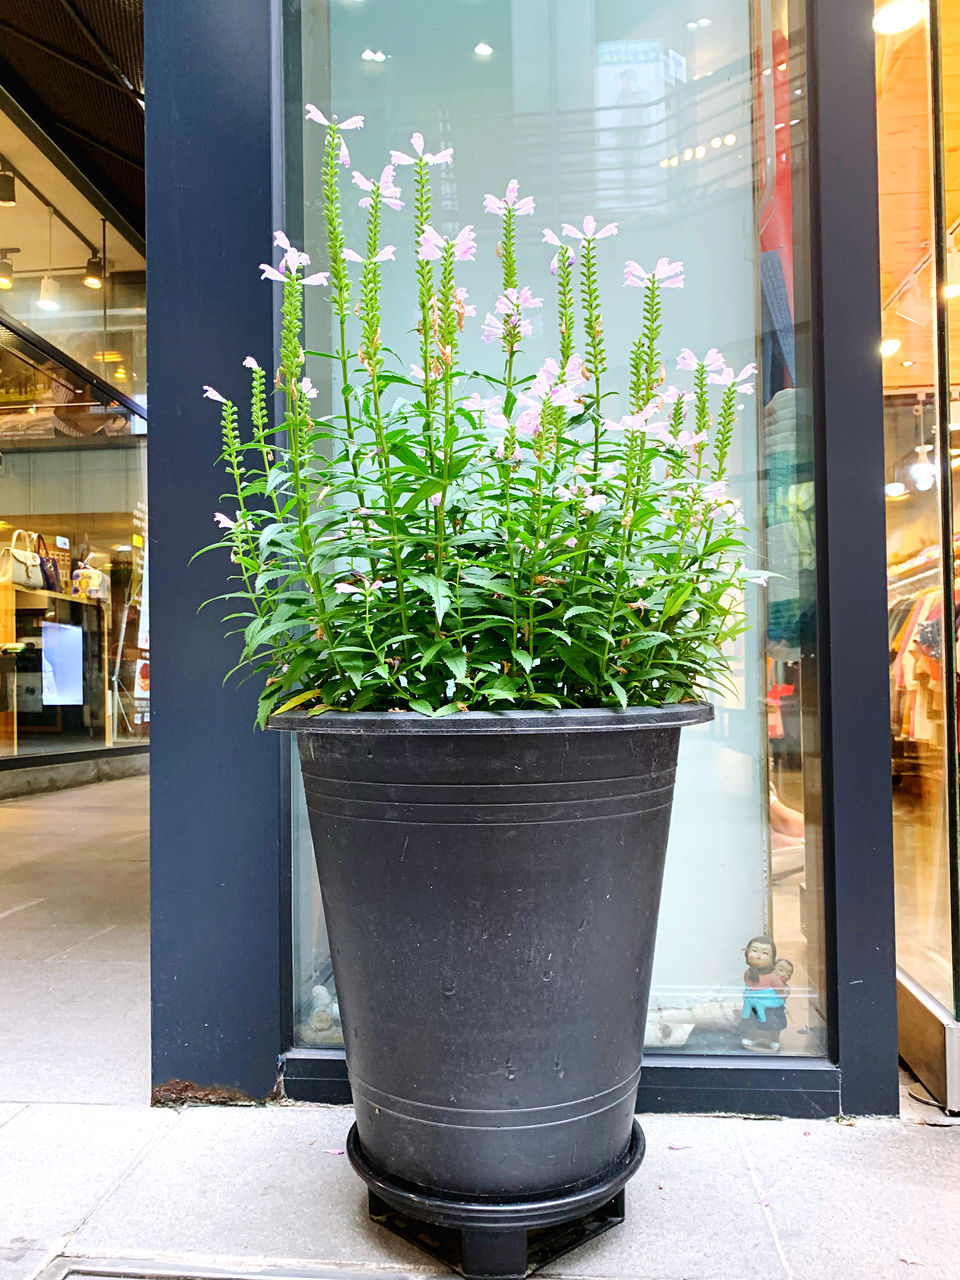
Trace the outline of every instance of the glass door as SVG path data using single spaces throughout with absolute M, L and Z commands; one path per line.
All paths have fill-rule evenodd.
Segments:
M 960 1109 L 960 1041 L 958 1037 L 957 856 L 957 617 L 955 511 L 960 492 L 960 385 L 951 388 L 949 371 L 960 335 L 960 250 L 952 242 L 960 223 L 960 167 L 950 152 L 960 144 L 960 126 L 942 98 L 958 95 L 953 77 L 960 69 L 960 39 L 940 39 L 960 24 L 960 0 L 945 0 L 932 8 L 918 0 L 878 0 L 875 11 L 883 332 L 882 343 L 886 477 L 889 642 L 900 1037 L 900 1053 L 933 1096 L 951 1109 Z

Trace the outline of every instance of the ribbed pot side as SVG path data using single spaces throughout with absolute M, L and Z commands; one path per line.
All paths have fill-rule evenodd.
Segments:
M 615 1165 L 630 1143 L 681 726 L 713 717 L 706 703 L 671 708 L 461 715 L 435 721 L 405 713 L 275 717 L 273 727 L 296 729 L 361 1145 L 369 1159 L 388 1174 L 433 1190 L 495 1196 L 530 1195 L 591 1181 Z

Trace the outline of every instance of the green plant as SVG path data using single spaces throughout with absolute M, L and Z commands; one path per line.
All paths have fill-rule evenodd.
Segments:
M 309 106 L 306 113 L 326 128 L 322 187 L 330 269 L 304 276 L 309 261 L 279 231 L 280 267 L 262 265 L 263 276 L 283 283 L 282 338 L 275 384 L 283 403 L 282 421 L 274 423 L 263 370 L 252 357 L 251 429 L 241 437 L 236 406 L 208 387 L 204 394 L 222 402 L 223 455 L 237 516 L 216 515 L 232 564 L 229 617 L 243 637 L 239 665 L 265 677 L 258 719 L 286 709 L 411 710 L 434 716 L 473 709 L 662 704 L 697 698 L 723 681 L 728 666 L 723 647 L 743 629 L 744 551 L 742 520 L 725 482 L 738 396 L 751 391 L 752 364 L 735 376 L 715 349 L 700 360 L 684 348 L 677 366 L 693 375 L 689 392 L 666 387 L 660 352 L 663 290 L 683 286 L 683 266 L 662 259 L 649 274 L 632 261 L 624 267 L 624 286 L 642 289 L 642 326 L 630 349 L 630 376 L 616 420 L 606 416 L 618 396 L 606 385 L 607 345 L 596 262 L 617 225 L 599 228 L 592 216 L 542 237 L 555 251 L 557 354 L 533 374 L 521 368 L 530 310 L 543 305 L 518 278 L 515 221 L 535 208 L 512 181 L 503 198 L 486 196 L 485 211 L 500 218 L 501 294 L 483 323 L 483 338 L 500 353 L 495 375 L 460 368 L 459 335 L 476 313 L 456 279 L 457 264 L 476 255 L 473 227 L 446 238 L 432 227 L 430 168 L 449 161 L 451 153 L 425 154 L 421 134 L 372 181 L 354 172 L 368 216 L 363 252 L 346 247 L 341 212 L 341 164 L 350 162 L 343 131 L 363 124 L 359 116 L 339 124 Z M 419 304 L 417 363 L 406 370 L 382 331 L 381 272 L 397 250 L 381 243 L 384 208 L 400 209 L 397 165 L 412 169 L 414 258 Z M 301 343 L 304 286 L 329 287 L 335 351 L 305 353 Z M 315 416 L 316 390 L 303 372 L 307 355 L 330 361 L 339 389 L 332 412 Z

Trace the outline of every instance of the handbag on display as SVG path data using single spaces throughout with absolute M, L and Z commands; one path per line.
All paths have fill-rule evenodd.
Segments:
M 11 583 L 16 586 L 39 590 L 43 588 L 44 582 L 40 564 L 40 556 L 36 553 L 34 535 L 25 530 L 19 529 L 14 532 L 8 546 L 0 549 L 0 583 Z
M 35 548 L 39 557 L 41 574 L 44 588 L 51 592 L 62 593 L 62 583 L 57 559 L 51 556 L 47 547 L 45 540 L 42 535 L 37 534 Z
M 75 597 L 82 600 L 107 600 L 109 596 L 109 581 L 105 573 L 81 561 L 72 574 L 72 585 L 71 594 Z

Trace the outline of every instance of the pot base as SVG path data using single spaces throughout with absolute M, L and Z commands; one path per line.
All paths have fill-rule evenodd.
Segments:
M 645 1140 L 639 1124 L 634 1120 L 630 1144 L 622 1159 L 599 1180 L 541 1195 L 503 1199 L 482 1196 L 471 1200 L 461 1195 L 430 1191 L 386 1174 L 369 1161 L 360 1144 L 356 1127 L 352 1125 L 347 1141 L 347 1155 L 354 1170 L 368 1186 L 370 1218 L 434 1257 L 469 1280 L 522 1280 L 550 1262 L 625 1221 L 625 1184 L 638 1168 L 644 1156 Z

